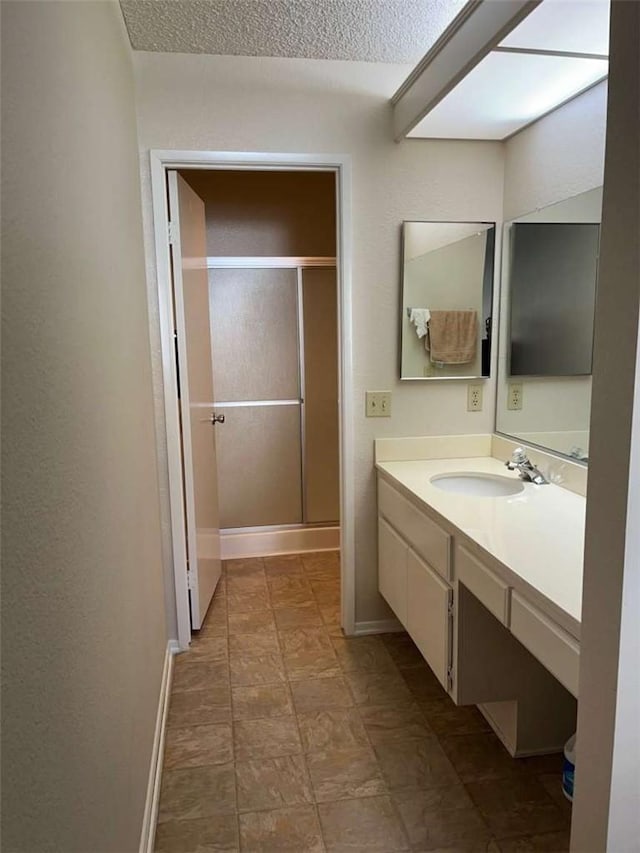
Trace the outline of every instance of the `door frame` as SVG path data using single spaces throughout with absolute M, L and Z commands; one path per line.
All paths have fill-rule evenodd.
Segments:
M 341 599 L 341 622 L 346 635 L 353 635 L 355 628 L 355 571 L 354 426 L 353 375 L 351 186 L 351 159 L 349 155 L 235 152 L 226 151 L 150 150 L 150 163 L 163 380 L 165 424 L 171 526 L 174 588 L 178 642 L 181 649 L 188 649 L 191 637 L 187 575 L 185 520 L 183 496 L 184 488 L 181 457 L 180 426 L 175 357 L 174 329 L 166 171 L 183 168 L 214 170 L 282 171 L 332 171 L 336 178 L 336 260 L 338 292 L 340 481 Z

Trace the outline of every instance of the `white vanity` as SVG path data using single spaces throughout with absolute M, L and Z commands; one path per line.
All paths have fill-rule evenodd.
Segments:
M 578 694 L 579 651 L 585 497 L 554 483 L 540 486 L 524 482 L 502 462 L 509 456 L 510 444 L 493 435 L 378 440 L 375 445 L 378 486 L 379 589 L 445 689 L 457 704 L 477 704 L 513 756 L 558 750 L 575 728 L 575 698 Z M 473 493 L 475 483 L 489 483 L 517 493 L 497 495 Z M 562 461 L 565 480 L 572 476 L 571 487 L 579 489 L 580 470 Z M 438 478 L 454 474 L 480 475 L 468 483 L 438 482 Z

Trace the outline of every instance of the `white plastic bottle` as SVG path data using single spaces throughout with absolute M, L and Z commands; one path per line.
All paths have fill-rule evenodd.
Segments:
M 564 749 L 564 759 L 562 777 L 562 789 L 565 796 L 569 801 L 573 802 L 575 763 L 576 749 L 576 733 L 566 743 Z

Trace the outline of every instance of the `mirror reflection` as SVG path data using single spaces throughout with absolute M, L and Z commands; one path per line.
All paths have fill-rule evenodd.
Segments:
M 495 227 L 494 223 L 403 222 L 401 329 L 400 379 L 440 379 L 488 377 L 490 373 L 491 321 L 493 290 Z
M 506 223 L 504 227 L 501 287 L 501 321 L 499 353 L 496 430 L 530 444 L 537 445 L 586 463 L 588 459 L 593 333 L 602 188 L 597 188 Z
M 591 374 L 593 341 L 593 328 L 599 232 L 599 224 L 561 222 L 515 222 L 510 227 L 510 324 L 509 341 L 510 349 L 509 370 L 510 376 L 566 376 Z

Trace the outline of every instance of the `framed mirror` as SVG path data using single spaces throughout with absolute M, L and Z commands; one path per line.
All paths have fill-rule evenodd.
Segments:
M 482 378 L 490 376 L 495 239 L 495 223 L 479 222 L 432 222 L 404 221 L 402 228 L 402 266 L 400 356 L 400 379 L 405 380 Z
M 584 463 L 588 462 L 592 351 L 602 191 L 600 186 L 504 224 L 501 283 L 501 306 L 496 421 L 496 431 Z

